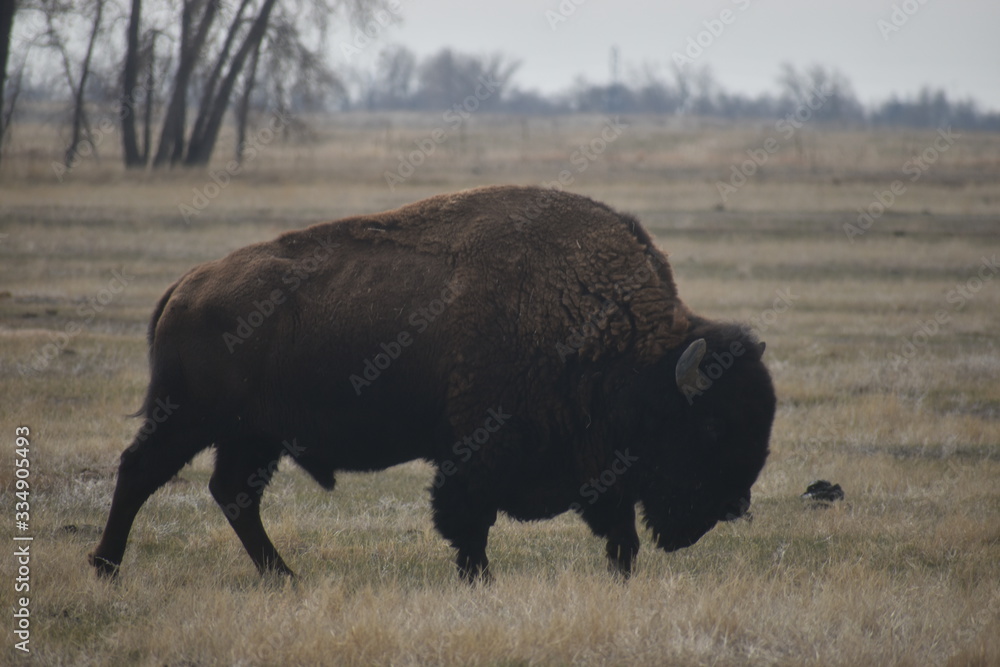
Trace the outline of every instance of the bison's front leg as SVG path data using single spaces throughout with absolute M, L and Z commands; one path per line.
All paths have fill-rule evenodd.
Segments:
M 622 499 L 604 500 L 584 509 L 582 515 L 587 524 L 596 535 L 607 539 L 606 551 L 609 570 L 626 579 L 631 575 L 640 544 L 635 525 L 635 505 Z
M 468 583 L 472 584 L 480 581 L 489 584 L 492 580 L 492 575 L 489 570 L 489 561 L 485 551 L 488 533 L 488 527 L 483 530 L 465 535 L 462 541 L 452 540 L 452 544 L 458 551 L 456 558 L 456 564 L 461 578 Z
M 486 553 L 489 529 L 495 523 L 497 511 L 495 507 L 489 507 L 476 500 L 467 490 L 467 480 L 464 475 L 455 475 L 435 484 L 432 501 L 435 526 L 444 538 L 458 551 L 456 561 L 460 576 L 470 584 L 480 580 L 487 582 L 491 581 Z

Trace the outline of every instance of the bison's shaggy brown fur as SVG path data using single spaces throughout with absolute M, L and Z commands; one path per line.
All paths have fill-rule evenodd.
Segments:
M 430 198 L 389 212 L 321 224 L 242 249 L 193 269 L 167 290 L 150 323 L 151 384 L 142 411 L 148 420 L 123 456 L 107 529 L 91 560 L 102 573 L 117 570 L 134 516 L 146 498 L 203 448 L 215 445 L 218 459 L 210 487 L 258 568 L 289 572 L 260 524 L 259 497 L 284 454 L 330 489 L 336 470 L 375 470 L 420 457 L 439 466 L 432 490 L 436 527 L 458 550 L 458 567 L 467 578 L 486 573 L 486 537 L 499 509 L 521 519 L 538 519 L 575 509 L 607 543 L 611 564 L 627 575 L 638 547 L 634 509 L 639 501 L 662 548 L 690 545 L 716 522 L 745 512 L 753 482 L 764 463 L 774 407 L 774 392 L 760 357 L 764 347 L 741 327 L 716 324 L 694 315 L 678 297 L 668 262 L 636 220 L 581 196 L 530 187 L 490 187 Z M 702 371 L 715 358 L 720 372 Z

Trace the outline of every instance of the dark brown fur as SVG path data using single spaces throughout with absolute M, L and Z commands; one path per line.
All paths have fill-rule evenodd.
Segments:
M 693 315 L 679 299 L 667 261 L 636 220 L 583 197 L 538 188 L 492 187 L 434 197 L 395 210 L 318 225 L 235 251 L 225 258 L 195 267 L 166 292 L 150 324 L 151 382 L 142 412 L 147 421 L 122 460 L 107 529 L 91 560 L 103 574 L 117 571 L 133 519 L 146 498 L 203 448 L 215 445 L 218 459 L 210 487 L 259 570 L 289 571 L 259 523 L 259 497 L 284 454 L 330 489 L 337 470 L 376 470 L 419 457 L 440 468 L 432 489 L 436 527 L 458 550 L 458 568 L 469 579 L 486 572 L 485 539 L 499 509 L 521 519 L 545 518 L 573 508 L 607 541 L 612 565 L 627 575 L 638 547 L 633 506 L 640 501 L 660 545 L 669 550 L 692 543 L 719 520 L 745 511 L 750 487 L 764 463 L 774 407 L 774 394 L 755 339 L 740 327 L 718 325 Z M 674 367 L 687 345 L 700 337 L 717 356 L 737 342 L 744 350 L 705 391 L 683 395 L 674 380 Z M 154 412 L 165 404 L 176 406 L 164 420 Z

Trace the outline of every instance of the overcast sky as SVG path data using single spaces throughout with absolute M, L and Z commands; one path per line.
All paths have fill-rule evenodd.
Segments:
M 594 84 L 610 81 L 609 51 L 618 46 L 623 79 L 645 62 L 668 67 L 676 53 L 687 57 L 688 38 L 707 44 L 692 62 L 709 65 L 717 81 L 727 90 L 754 94 L 777 91 L 776 80 L 782 61 L 802 67 L 818 63 L 845 73 L 864 104 L 886 100 L 891 94 L 910 95 L 926 85 L 944 89 L 950 96 L 975 98 L 983 109 L 1000 110 L 1000 0 L 833 0 L 818 2 L 783 0 L 501 0 L 398 0 L 402 22 L 382 31 L 380 42 L 364 50 L 367 57 L 391 42 L 403 44 L 423 57 L 448 45 L 459 51 L 480 54 L 499 52 L 523 61 L 513 80 L 519 87 L 549 93 L 565 90 L 581 75 Z

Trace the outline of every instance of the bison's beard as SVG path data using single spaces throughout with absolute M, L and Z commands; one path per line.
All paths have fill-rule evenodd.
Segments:
M 716 511 L 701 499 L 694 497 L 662 497 L 643 499 L 644 521 L 653 534 L 656 545 L 666 551 L 670 552 L 693 545 L 719 521 Z
M 742 518 L 750 518 L 751 492 L 748 487 L 740 493 L 735 493 L 730 490 L 722 491 L 715 487 L 704 486 L 693 492 L 663 492 L 663 483 L 650 484 L 640 491 L 639 496 L 643 506 L 645 523 L 653 534 L 657 546 L 669 552 L 693 545 L 720 521 L 732 521 Z
M 647 513 L 646 523 L 653 533 L 656 545 L 665 551 L 670 552 L 693 545 L 705 534 L 715 526 L 718 520 L 712 519 L 697 521 L 659 521 L 651 520 Z

